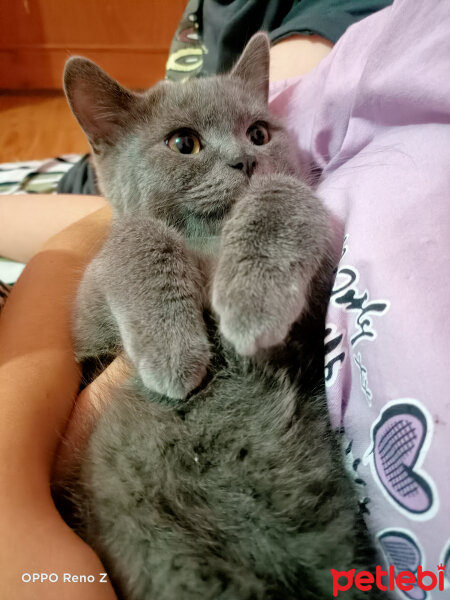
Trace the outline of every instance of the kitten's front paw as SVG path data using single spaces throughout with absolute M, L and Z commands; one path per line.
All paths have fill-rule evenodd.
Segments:
M 309 286 L 327 258 L 328 246 L 328 234 L 327 215 L 310 188 L 295 177 L 274 174 L 253 177 L 247 193 L 237 201 L 221 232 L 220 249 L 212 287 L 212 305 L 220 320 L 220 329 L 224 337 L 232 343 L 240 354 L 251 355 L 259 350 L 278 345 L 285 340 L 292 325 L 299 319 L 306 308 L 309 300 Z
M 183 399 L 193 390 L 200 385 L 206 374 L 211 355 L 209 343 L 205 331 L 193 332 L 184 331 L 182 336 L 168 340 L 159 340 L 146 349 L 142 349 L 135 356 L 133 361 L 144 384 L 148 389 L 173 399 Z
M 223 335 L 235 348 L 239 354 L 247 356 L 255 354 L 258 350 L 272 347 L 284 341 L 292 325 L 302 312 L 306 304 L 306 287 L 300 279 L 281 286 L 270 278 L 264 280 L 264 275 L 257 280 L 250 276 L 244 278 L 236 277 L 230 280 L 218 273 L 213 289 L 212 302 L 213 308 L 220 320 L 220 330 Z

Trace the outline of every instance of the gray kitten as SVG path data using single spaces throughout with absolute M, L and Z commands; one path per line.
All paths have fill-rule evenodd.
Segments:
M 76 352 L 79 361 L 125 352 L 136 371 L 129 381 L 116 391 L 97 425 L 71 488 L 80 520 L 76 527 L 101 556 L 121 597 L 133 600 L 267 600 L 331 598 L 331 570 L 368 569 L 372 557 L 367 535 L 357 515 L 355 495 L 343 468 L 339 446 L 329 426 L 323 383 L 324 318 L 332 274 L 327 212 L 300 177 L 298 156 L 283 125 L 268 110 L 269 45 L 265 34 L 254 35 L 231 74 L 177 84 L 161 82 L 143 94 L 128 92 L 87 59 L 71 58 L 65 69 L 65 89 L 72 110 L 89 138 L 101 189 L 115 209 L 109 239 L 84 274 L 77 299 L 74 330 Z M 346 598 L 368 597 L 354 588 Z

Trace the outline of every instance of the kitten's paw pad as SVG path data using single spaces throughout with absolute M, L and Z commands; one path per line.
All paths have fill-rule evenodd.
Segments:
M 189 347 L 184 344 L 180 345 L 170 353 L 152 354 L 136 361 L 136 366 L 143 383 L 148 389 L 173 399 L 184 399 L 193 390 L 199 386 L 205 377 L 211 356 L 209 344 L 206 338 L 198 339 Z
M 203 365 L 197 367 L 194 372 L 187 377 L 168 370 L 164 373 L 152 369 L 153 365 L 149 365 L 147 360 L 143 360 L 139 366 L 138 371 L 141 378 L 144 384 L 148 389 L 161 395 L 166 396 L 172 399 L 183 400 L 193 390 L 200 385 L 206 374 L 207 366 Z
M 290 325 L 280 324 L 271 328 L 264 327 L 264 324 L 253 323 L 251 324 L 247 321 L 246 325 L 239 320 L 233 323 L 233 319 L 221 318 L 220 323 L 220 330 L 222 334 L 235 348 L 237 352 L 243 356 L 253 356 L 258 350 L 269 348 L 282 343 L 285 339 L 288 333 Z
M 213 292 L 213 308 L 219 317 L 221 333 L 235 348 L 238 353 L 245 356 L 252 356 L 259 350 L 266 349 L 282 343 L 286 338 L 292 325 L 302 313 L 306 303 L 306 293 L 297 286 L 291 286 L 290 293 L 282 294 L 279 289 L 272 290 L 261 297 L 252 296 L 244 288 L 237 293 L 226 292 L 221 295 L 216 288 Z

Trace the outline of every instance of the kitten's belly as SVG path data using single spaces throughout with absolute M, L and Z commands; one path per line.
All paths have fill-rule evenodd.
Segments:
M 243 370 L 230 376 L 221 373 L 196 397 L 191 410 L 183 414 L 134 393 L 120 392 L 95 430 L 84 466 L 83 479 L 89 490 L 91 521 L 88 528 L 89 540 L 99 552 L 129 598 L 155 598 L 159 600 L 269 598 L 272 589 L 275 598 L 299 598 L 299 590 L 305 587 L 302 598 L 320 598 L 331 586 L 329 569 L 355 568 L 355 531 L 354 500 L 338 462 L 333 457 L 329 430 L 324 411 L 317 409 L 317 403 L 324 403 L 324 398 L 304 399 L 298 409 L 298 392 L 281 378 Z

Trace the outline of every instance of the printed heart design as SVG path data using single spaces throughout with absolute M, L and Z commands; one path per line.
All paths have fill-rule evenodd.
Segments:
M 419 469 L 429 445 L 431 432 L 428 430 L 427 419 L 423 411 L 416 404 L 405 402 L 391 404 L 382 411 L 372 430 L 371 456 L 376 474 L 384 489 L 396 504 L 413 515 L 422 515 L 432 508 L 434 499 L 429 477 Z
M 389 564 L 394 566 L 396 573 L 403 571 L 409 571 L 415 574 L 419 565 L 422 564 L 422 554 L 420 549 L 412 537 L 405 532 L 393 529 L 382 532 L 378 537 L 379 542 Z M 402 592 L 408 597 L 413 600 L 425 600 L 428 594 L 415 583 L 411 590 Z

